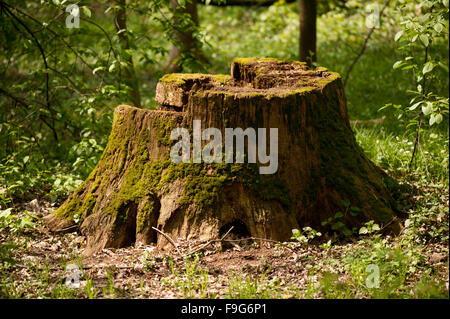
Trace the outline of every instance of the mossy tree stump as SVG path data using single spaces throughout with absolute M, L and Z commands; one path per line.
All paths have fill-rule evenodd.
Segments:
M 360 227 L 362 223 L 371 220 L 395 230 L 399 227 L 396 216 L 395 204 L 387 186 L 395 183 L 368 159 L 357 144 L 349 123 L 344 90 L 339 75 L 322 68 L 309 70 L 304 63 L 271 59 L 234 59 L 231 68 L 231 75 L 171 74 L 162 77 L 157 87 L 156 101 L 162 105 L 156 110 L 146 110 L 123 105 L 116 107 L 112 131 L 107 146 L 97 166 L 82 185 L 73 193 L 57 211 L 45 219 L 51 230 L 62 230 L 75 224 L 87 238 L 87 255 L 106 247 L 122 247 L 138 242 L 146 244 L 155 243 L 160 247 L 168 247 L 167 239 L 156 234 L 152 227 L 156 227 L 173 238 L 208 240 L 218 238 L 233 225 L 238 235 L 284 240 L 290 239 L 292 229 L 308 226 L 321 231 L 340 231 L 335 223 L 323 223 L 342 211 L 339 221 L 347 228 Z M 192 130 L 193 120 L 201 120 L 202 129 L 212 127 L 220 129 L 223 135 L 225 128 L 278 128 L 278 171 L 271 175 L 260 175 L 258 169 L 263 164 L 189 163 L 174 164 L 169 157 L 171 146 L 177 142 L 170 139 L 171 130 L 180 126 Z M 347 204 L 360 210 L 350 211 Z

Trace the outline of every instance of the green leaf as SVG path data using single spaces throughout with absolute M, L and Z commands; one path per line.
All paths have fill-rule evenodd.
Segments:
M 86 6 L 82 6 L 81 9 L 82 9 L 84 14 L 88 17 L 90 18 L 91 17 L 91 13 L 90 9 Z
M 342 212 L 337 212 L 334 217 L 336 219 L 340 218 L 344 216 Z
M 341 205 L 346 208 L 348 208 L 350 205 L 347 201 L 343 200 L 341 200 Z
M 359 214 L 360 210 L 359 208 L 355 207 L 351 207 L 350 212 L 351 215 L 353 216 L 357 216 Z
M 435 122 L 435 115 L 433 114 L 431 114 L 429 121 L 429 125 L 432 126 Z
M 442 114 L 436 114 L 435 119 L 436 124 L 440 124 L 442 122 L 443 118 Z
M 95 73 L 104 69 L 104 68 L 105 67 L 101 66 L 99 67 L 98 67 L 93 70 L 93 74 L 97 74 Z
M 339 222 L 334 223 L 331 228 L 333 229 L 331 230 L 338 230 L 343 228 L 346 227 L 345 224 L 339 221 Z
M 342 230 L 342 233 L 346 236 L 350 236 L 352 235 L 352 231 L 346 227 L 345 226 Z
M 428 73 L 432 71 L 434 67 L 434 64 L 431 62 L 427 62 L 424 66 L 422 72 L 424 74 Z
M 434 29 L 437 33 L 441 33 L 443 29 L 443 25 L 440 23 L 436 23 L 433 28 L 434 28 Z
M 359 231 L 359 234 L 367 234 L 368 233 L 368 229 L 365 227 L 361 227 Z
M 0 211 L 0 218 L 5 219 L 9 217 L 11 213 L 12 209 L 13 208 L 8 208 L 8 209 Z
M 401 60 L 396 62 L 395 62 L 393 66 L 393 69 L 397 69 L 401 67 L 404 63 L 405 62 Z
M 400 31 L 395 35 L 394 40 L 397 42 L 402 36 L 404 32 L 402 29 L 401 31 Z
M 409 106 L 409 110 L 413 111 L 414 110 L 420 105 L 424 102 L 422 101 L 420 101 L 414 104 L 410 107 Z
M 429 39 L 427 34 L 422 34 L 418 36 L 420 37 L 419 38 L 425 47 L 428 47 L 429 45 Z
M 401 70 L 408 70 L 414 68 L 414 65 L 407 65 L 403 67 L 402 66 Z
M 425 106 L 422 106 L 422 111 L 425 116 L 426 116 L 432 113 L 433 109 L 433 106 L 431 102 L 427 102 Z
M 30 157 L 29 156 L 25 156 L 23 159 L 23 163 L 26 164 L 29 160 Z

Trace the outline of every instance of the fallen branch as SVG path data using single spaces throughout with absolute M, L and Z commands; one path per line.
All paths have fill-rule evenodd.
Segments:
M 211 240 L 207 242 L 203 245 L 195 250 L 187 254 L 190 255 L 194 254 L 202 250 L 211 244 L 215 242 L 221 242 L 225 240 L 225 239 L 229 234 L 234 227 L 233 225 L 220 239 L 216 240 Z
M 160 230 L 154 227 L 151 228 L 153 229 L 162 235 L 168 240 L 171 245 L 173 245 L 179 254 L 182 255 L 176 243 L 166 234 Z

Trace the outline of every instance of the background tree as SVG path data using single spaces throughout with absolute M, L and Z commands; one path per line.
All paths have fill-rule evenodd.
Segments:
M 207 63 L 207 59 L 203 54 L 201 50 L 202 43 L 200 41 L 198 37 L 198 28 L 199 24 L 197 4 L 197 0 L 188 0 L 181 4 L 179 0 L 171 0 L 174 18 L 173 19 L 173 38 L 174 44 L 171 50 L 169 59 L 166 70 L 168 72 L 181 72 L 185 64 L 194 65 L 194 68 L 198 67 L 200 63 L 203 64 Z
M 126 0 L 116 0 L 117 7 L 114 19 L 114 23 L 117 31 L 118 36 L 121 41 L 121 55 L 124 59 L 125 82 L 128 86 L 130 90 L 129 96 L 133 105 L 138 107 L 141 106 L 141 100 L 139 90 L 139 83 L 136 74 L 133 61 L 132 52 L 130 49 L 130 41 L 127 32 L 127 25 Z
M 306 61 L 310 65 L 317 60 L 316 37 L 316 28 L 317 6 L 317 0 L 298 0 L 299 11 L 300 27 L 299 50 L 299 61 Z

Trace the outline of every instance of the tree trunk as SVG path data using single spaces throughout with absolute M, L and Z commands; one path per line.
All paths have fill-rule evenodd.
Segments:
M 190 58 L 207 64 L 207 60 L 201 50 L 201 45 L 194 35 L 195 28 L 197 28 L 199 24 L 198 17 L 197 0 L 186 0 L 184 8 L 179 5 L 178 0 L 171 0 L 171 2 L 175 18 L 174 21 L 174 36 L 176 44 L 172 46 L 168 63 L 167 62 L 166 72 L 181 72 L 183 68 L 183 61 Z M 190 16 L 191 24 L 188 28 L 180 27 L 184 24 L 182 20 L 184 15 Z
M 125 66 L 125 82 L 130 89 L 130 96 L 132 105 L 139 107 L 141 106 L 141 102 L 139 88 L 138 80 L 136 76 L 132 56 L 128 51 L 124 54 L 121 55 L 125 57 L 126 68 Z M 128 35 L 127 35 L 126 12 L 126 0 L 116 0 L 116 4 L 120 7 L 116 9 L 115 20 L 115 26 L 118 33 L 119 39 L 121 40 L 122 50 L 126 50 L 129 51 L 130 48 Z
M 270 6 L 278 2 L 278 0 L 228 0 L 224 1 L 218 0 L 210 0 L 212 1 L 208 1 L 208 5 L 215 6 L 250 6 L 261 7 Z M 285 0 L 286 3 L 291 3 L 297 1 L 295 0 Z M 206 5 L 207 1 L 205 0 L 200 0 L 199 3 L 204 4 Z
M 299 60 L 306 62 L 309 66 L 317 60 L 316 43 L 316 27 L 317 5 L 317 0 L 298 0 L 299 8 L 300 29 L 299 50 Z
M 390 230 L 398 231 L 399 226 L 390 187 L 397 184 L 370 161 L 358 145 L 349 124 L 345 96 L 340 76 L 323 68 L 308 69 L 305 63 L 272 59 L 245 58 L 232 61 L 231 75 L 170 74 L 160 79 L 156 92 L 156 101 L 161 104 L 160 110 L 145 110 L 122 105 L 116 108 L 112 131 L 108 144 L 97 166 L 87 179 L 66 201 L 57 211 L 45 219 L 51 230 L 62 230 L 74 224 L 87 238 L 87 255 L 106 247 L 121 247 L 135 242 L 154 243 L 161 247 L 169 247 L 166 239 L 156 234 L 152 227 L 156 227 L 173 238 L 209 240 L 219 238 L 233 226 L 237 236 L 250 236 L 281 240 L 289 240 L 292 229 L 309 226 L 319 231 L 345 233 L 371 220 Z M 208 128 L 217 128 L 226 137 L 225 128 L 255 128 L 259 137 L 263 135 L 257 128 L 266 128 L 271 149 L 266 154 L 277 154 L 279 168 L 272 174 L 260 174 L 266 166 L 258 153 L 266 145 L 257 143 L 258 159 L 255 163 L 208 163 L 202 162 L 174 163 L 169 156 L 171 147 L 176 143 L 169 138 L 174 128 L 187 128 L 191 136 L 196 133 L 193 120 L 200 120 L 202 130 Z M 270 128 L 278 128 L 278 144 L 274 139 Z M 251 144 L 247 138 L 245 154 L 250 154 Z M 194 151 L 188 148 L 190 157 L 195 156 Z M 74 216 L 81 220 L 75 225 Z

